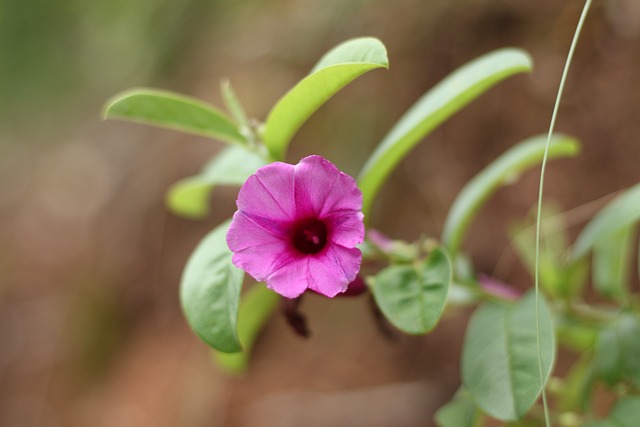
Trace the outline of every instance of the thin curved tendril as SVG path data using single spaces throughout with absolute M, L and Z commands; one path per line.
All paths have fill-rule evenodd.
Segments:
M 592 0 L 586 0 L 569 50 L 561 78 L 553 111 L 547 137 L 546 144 L 542 161 L 537 205 L 536 222 L 535 268 L 535 295 L 536 317 L 536 334 L 539 376 L 542 387 L 542 395 L 545 421 L 546 427 L 551 427 L 543 374 L 540 337 L 540 332 L 539 275 L 541 220 L 544 180 L 549 147 L 552 134 L 554 129 L 559 106 L 568 72 L 578 40 Z

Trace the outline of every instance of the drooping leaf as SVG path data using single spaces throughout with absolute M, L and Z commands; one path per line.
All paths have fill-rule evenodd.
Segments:
M 522 418 L 536 401 L 551 372 L 555 354 L 555 345 L 551 315 L 544 299 L 540 297 L 540 351 L 544 381 L 540 381 L 536 332 L 536 312 L 535 293 L 529 292 L 517 304 L 510 306 L 489 303 L 482 306 L 473 314 L 466 332 L 462 358 L 462 375 L 463 383 L 478 406 L 492 416 L 501 420 L 514 420 Z
M 524 51 L 516 49 L 501 49 L 482 56 L 456 70 L 424 95 L 414 104 L 388 133 L 368 160 L 360 174 L 358 182 L 364 196 L 364 208 L 365 218 L 369 217 L 370 209 L 377 192 L 390 173 L 418 142 L 444 121 L 497 83 L 514 74 L 530 71 L 532 66 L 531 59 Z
M 243 295 L 240 304 L 238 320 L 238 335 L 243 347 L 243 351 L 235 353 L 229 353 L 215 352 L 215 357 L 219 365 L 229 372 L 235 374 L 243 373 L 247 368 L 253 345 L 261 329 L 268 320 L 277 306 L 277 304 L 280 299 L 279 295 L 259 283 Z
M 520 174 L 529 168 L 539 165 L 545 152 L 546 136 L 540 135 L 526 140 L 509 149 L 478 174 L 460 191 L 449 212 L 445 222 L 441 240 L 454 255 L 460 249 L 466 232 L 473 218 L 484 204 L 496 190 L 507 183 L 511 183 Z M 577 155 L 579 148 L 578 143 L 575 139 L 562 135 L 556 135 L 552 137 L 548 155 L 550 159 Z
M 593 250 L 593 280 L 594 288 L 600 295 L 623 302 L 628 301 L 629 290 L 628 290 L 630 278 L 633 246 L 633 238 L 635 235 L 635 224 L 631 224 L 616 231 L 609 235 L 609 237 L 598 240 L 594 245 Z
M 435 420 L 438 427 L 475 427 L 480 417 L 480 412 L 466 390 L 462 389 L 456 393 L 453 399 L 439 409 L 435 415 Z
M 196 334 L 208 345 L 222 352 L 236 352 L 242 349 L 237 330 L 238 308 L 241 288 L 244 276 L 244 272 L 233 265 L 231 261 L 232 254 L 229 250 L 226 243 L 226 234 L 231 221 L 227 221 L 214 229 L 202 240 L 190 257 L 183 273 L 180 293 L 182 306 L 188 322 Z
M 399 329 L 410 334 L 420 334 L 428 332 L 435 327 L 443 312 L 450 283 L 452 267 L 448 258 L 443 249 L 435 249 L 426 260 L 418 265 L 394 265 L 386 268 L 377 274 L 372 280 L 372 291 L 377 304 L 388 320 Z
M 268 115 L 262 137 L 265 144 L 276 160 L 282 160 L 292 137 L 309 117 L 338 91 L 359 76 L 373 69 L 389 67 L 386 50 L 383 44 L 375 38 L 366 37 L 349 40 L 339 45 L 330 51 L 318 62 L 309 75 L 302 80 L 278 101 Z
M 587 224 L 578 237 L 573 249 L 573 258 L 580 258 L 584 256 L 599 240 L 608 238 L 616 232 L 640 220 L 640 184 L 636 184 L 607 205 Z
M 232 186 L 240 186 L 261 167 L 266 165 L 265 160 L 255 153 L 239 146 L 232 146 L 225 148 L 205 166 L 200 174 L 183 179 L 172 185 L 167 193 L 167 204 L 170 210 L 176 214 L 190 218 L 200 218 L 206 216 L 209 212 L 209 196 L 214 187 L 219 185 Z
M 201 101 L 178 94 L 162 90 L 140 88 L 126 91 L 115 96 L 106 103 L 104 113 L 104 119 L 118 119 L 148 124 L 208 137 L 230 143 L 243 144 L 246 140 L 232 121 L 216 108 Z

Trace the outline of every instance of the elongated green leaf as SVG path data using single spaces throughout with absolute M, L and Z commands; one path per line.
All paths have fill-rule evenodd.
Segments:
M 539 165 L 544 153 L 547 136 L 539 135 L 526 140 L 509 149 L 472 179 L 462 190 L 454 202 L 446 219 L 441 240 L 451 252 L 455 253 L 459 250 L 466 232 L 471 221 L 483 205 L 498 188 L 504 184 L 513 182 L 516 177 L 528 168 Z M 549 159 L 576 155 L 580 149 L 578 143 L 575 139 L 562 135 L 556 135 L 552 138 L 549 150 Z
M 227 352 L 236 352 L 242 349 L 237 332 L 238 308 L 241 288 L 244 276 L 244 272 L 233 265 L 231 261 L 232 255 L 226 244 L 226 234 L 231 221 L 227 221 L 217 227 L 203 239 L 192 254 L 183 273 L 180 293 L 182 306 L 189 324 L 196 334 L 208 345 L 220 351 Z
M 366 37 L 349 40 L 339 45 L 327 53 L 316 65 L 308 76 L 301 81 L 278 101 L 270 112 L 266 121 L 263 137 L 265 144 L 274 157 L 279 160 L 283 159 L 288 145 L 292 137 L 307 119 L 321 106 L 342 88 L 359 76 L 373 69 L 389 67 L 386 50 L 383 44 L 378 39 Z
M 280 298 L 278 294 L 268 289 L 263 285 L 260 284 L 255 286 L 242 296 L 239 312 L 238 323 L 238 334 L 243 347 L 243 352 L 229 353 L 215 352 L 215 357 L 220 366 L 229 372 L 234 374 L 238 374 L 243 372 L 247 369 L 252 347 L 263 326 L 268 320 L 276 308 Z
M 585 424 L 585 427 L 637 427 L 640 419 L 640 396 L 626 396 L 621 398 L 617 401 L 607 419 L 601 420 L 591 421 Z
M 403 116 L 384 138 L 365 165 L 357 180 L 364 196 L 364 208 L 365 218 L 369 217 L 371 205 L 380 187 L 390 173 L 415 145 L 440 124 L 497 83 L 514 74 L 530 71 L 532 64 L 528 54 L 518 49 L 501 49 L 482 56 L 456 70 L 419 99 Z
M 372 291 L 375 299 L 382 312 L 393 325 L 405 332 L 411 334 L 420 334 L 428 332 L 434 328 L 442 315 L 451 279 L 452 269 L 449 259 L 442 249 L 435 249 L 424 262 L 417 266 L 407 265 L 388 266 L 372 279 Z
M 631 224 L 618 230 L 611 234 L 608 238 L 604 238 L 596 242 L 593 248 L 593 281 L 595 289 L 600 295 L 623 302 L 627 302 L 629 293 L 628 288 L 630 279 L 633 245 L 633 238 L 635 235 L 635 224 Z
M 201 101 L 178 94 L 166 91 L 140 88 L 122 92 L 108 101 L 105 106 L 104 119 L 118 119 L 154 125 L 175 130 L 208 137 L 230 143 L 244 143 L 245 139 L 234 123 L 216 108 Z
M 480 417 L 480 413 L 475 404 L 471 399 L 468 392 L 462 388 L 454 397 L 454 398 L 438 410 L 435 415 L 435 420 L 438 427 L 475 427 Z
M 265 159 L 254 153 L 238 146 L 232 146 L 225 148 L 205 166 L 200 174 L 180 180 L 171 186 L 167 194 L 167 204 L 170 210 L 176 214 L 190 218 L 200 218 L 206 216 L 209 212 L 209 196 L 212 190 L 218 185 L 233 186 L 241 186 L 249 176 L 253 174 L 261 167 L 266 165 Z
M 535 293 L 529 292 L 515 306 L 507 306 L 490 303 L 481 307 L 473 314 L 466 333 L 462 358 L 462 379 L 477 405 L 493 417 L 503 420 L 514 420 L 522 418 L 536 401 L 542 389 L 539 373 L 536 333 L 536 314 Z M 540 298 L 540 341 L 541 358 L 545 384 L 551 372 L 555 354 L 555 344 L 551 316 L 545 300 Z
M 599 240 L 607 238 L 617 231 L 622 229 L 640 220 L 640 184 L 636 184 L 607 205 L 587 224 L 578 237 L 573 249 L 573 258 L 579 258 L 585 255 Z

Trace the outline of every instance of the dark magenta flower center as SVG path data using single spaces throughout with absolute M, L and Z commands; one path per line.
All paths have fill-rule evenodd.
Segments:
M 304 218 L 293 223 L 291 231 L 291 240 L 294 247 L 300 252 L 304 254 L 315 254 L 321 251 L 326 246 L 328 234 L 326 226 L 322 221 L 316 218 Z

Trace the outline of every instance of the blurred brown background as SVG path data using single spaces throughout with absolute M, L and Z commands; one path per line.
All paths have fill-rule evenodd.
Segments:
M 508 147 L 529 136 L 546 131 L 563 62 L 583 3 L 579 1 L 469 0 L 273 0 L 113 0 L 106 2 L 74 0 L 0 0 L 0 427 L 132 426 L 431 426 L 434 410 L 449 399 L 459 384 L 458 365 L 465 315 L 446 318 L 430 336 L 385 339 L 372 322 L 366 298 L 332 301 L 310 296 L 303 303 L 314 334 L 308 342 L 293 336 L 280 317 L 273 318 L 256 347 L 250 371 L 241 378 L 230 378 L 211 365 L 206 347 L 190 332 L 181 314 L 177 295 L 181 270 L 191 250 L 208 230 L 233 212 L 235 189 L 217 189 L 212 199 L 216 214 L 203 221 L 189 221 L 166 213 L 163 191 L 174 181 L 197 171 L 222 144 L 200 138 L 131 124 L 99 121 L 101 106 L 110 95 L 133 86 L 152 86 L 183 92 L 220 105 L 218 81 L 229 77 L 251 115 L 263 120 L 273 102 L 307 72 L 325 51 L 347 38 L 372 34 L 388 46 L 390 71 L 374 71 L 353 83 L 321 109 L 297 134 L 290 152 L 290 162 L 312 153 L 322 154 L 354 176 L 387 130 L 418 97 L 456 67 L 496 47 L 517 46 L 529 50 L 536 66 L 533 75 L 514 77 L 490 91 L 435 132 L 406 159 L 383 189 L 374 211 L 373 225 L 393 237 L 413 240 L 421 234 L 438 236 L 450 203 L 467 180 Z M 558 129 L 584 141 L 580 158 L 553 162 L 548 169 L 546 196 L 564 209 L 572 209 L 640 181 L 640 4 L 635 0 L 596 0 L 579 46 L 560 113 Z M 477 268 L 525 289 L 531 283 L 510 251 L 504 225 L 524 217 L 535 202 L 538 173 L 529 173 L 515 186 L 501 191 L 474 222 L 466 246 Z M 602 204 L 586 205 L 590 214 Z

